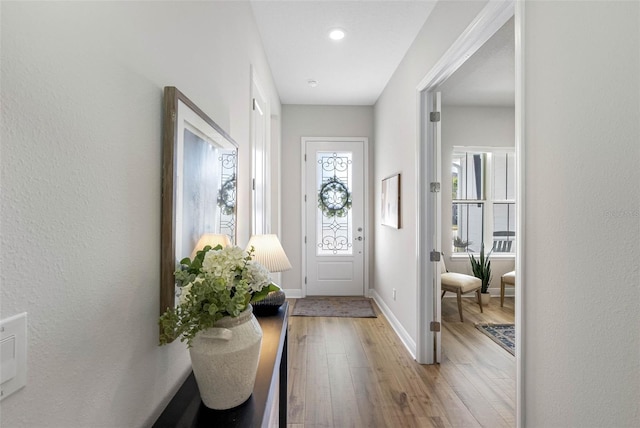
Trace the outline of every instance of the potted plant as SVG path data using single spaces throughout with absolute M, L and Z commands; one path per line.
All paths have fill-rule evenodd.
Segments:
M 178 338 L 188 346 L 194 372 L 203 402 L 209 408 L 220 410 L 238 406 L 248 399 L 253 390 L 262 336 L 262 332 L 252 312 L 251 301 L 256 302 L 278 288 L 271 282 L 268 270 L 252 259 L 253 248 L 248 252 L 234 246 L 224 247 L 219 245 L 214 248 L 207 246 L 197 252 L 193 260 L 186 258 L 180 261 L 181 267 L 175 273 L 176 283 L 180 290 L 179 301 L 175 308 L 168 308 L 158 321 L 161 327 L 160 345 L 164 345 Z
M 491 267 L 490 256 L 493 250 L 493 248 L 485 257 L 484 248 L 484 243 L 482 243 L 478 259 L 472 254 L 469 255 L 473 274 L 482 281 L 481 290 L 482 305 L 487 305 L 490 300 L 490 296 L 488 289 L 491 279 Z
M 453 239 L 453 243 L 455 250 L 455 252 L 467 252 L 467 250 L 468 246 L 472 244 L 472 242 L 463 240 L 461 237 L 457 236 L 456 235 Z

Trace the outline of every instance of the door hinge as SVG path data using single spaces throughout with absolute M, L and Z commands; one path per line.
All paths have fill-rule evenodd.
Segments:
M 430 115 L 430 122 L 439 122 L 440 120 L 440 112 L 431 112 Z
M 430 323 L 430 331 L 433 332 L 440 332 L 441 328 L 440 322 L 436 322 L 434 321 Z
M 430 185 L 430 191 L 436 193 L 436 192 L 440 192 L 440 188 L 441 186 L 440 182 L 431 182 Z
M 307 196 L 305 193 L 304 198 L 304 202 L 307 202 Z
M 254 97 L 252 100 L 252 110 L 254 110 L 255 112 L 256 108 L 256 100 Z
M 252 190 L 255 190 L 256 188 L 256 181 L 254 177 L 252 180 Z
M 439 262 L 441 258 L 441 253 L 438 251 L 434 250 L 430 252 L 430 261 L 435 262 Z
M 308 155 L 304 154 L 304 159 L 305 163 L 307 160 L 307 156 Z
M 307 279 L 306 275 L 304 280 L 305 284 L 307 284 Z
M 307 244 L 307 238 L 305 235 L 304 239 L 304 243 Z

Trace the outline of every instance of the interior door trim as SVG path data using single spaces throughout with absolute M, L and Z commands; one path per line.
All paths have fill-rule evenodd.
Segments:
M 489 2 L 451 47 L 425 76 L 416 88 L 418 109 L 417 165 L 420 166 L 424 155 L 423 146 L 426 138 L 424 118 L 426 93 L 434 90 L 465 61 L 465 53 L 471 55 L 498 29 L 512 16 L 515 16 L 515 75 L 516 79 L 515 92 L 515 142 L 517 161 L 516 173 L 517 187 L 517 197 L 516 201 L 517 219 L 516 231 L 518 238 L 515 268 L 517 278 L 523 278 L 525 273 L 523 262 L 526 258 L 525 249 L 525 203 L 526 199 L 525 166 L 525 96 L 524 53 L 526 48 L 524 38 L 525 12 L 525 2 L 509 0 L 498 2 Z M 516 344 L 516 424 L 517 428 L 525 426 L 524 392 L 525 388 L 524 370 L 525 358 L 523 350 L 524 313 L 525 307 L 523 300 L 526 291 L 520 288 L 515 300 Z M 431 311 L 430 301 L 440 296 L 430 296 L 420 289 L 425 275 L 418 262 L 418 280 L 417 287 L 418 315 L 423 311 Z M 420 343 L 425 340 L 427 327 L 417 323 L 417 350 L 425 345 Z M 418 229 L 427 214 L 419 200 L 417 206 L 417 219 Z M 426 250 L 419 231 L 417 255 L 419 261 L 424 259 Z M 417 174 L 417 195 L 425 191 L 421 174 Z M 418 354 L 417 362 L 423 362 Z

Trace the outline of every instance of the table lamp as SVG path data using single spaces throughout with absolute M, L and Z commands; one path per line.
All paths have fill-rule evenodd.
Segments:
M 206 233 L 201 236 L 193 250 L 190 257 L 193 261 L 198 251 L 202 250 L 205 246 L 209 245 L 213 248 L 220 244 L 223 248 L 231 245 L 231 242 L 229 236 L 225 234 L 220 234 Z
M 250 239 L 246 249 L 248 251 L 254 248 L 253 259 L 265 267 L 270 273 L 281 272 L 291 269 L 292 267 L 282 247 L 278 238 L 275 234 L 266 234 L 264 235 L 253 235 Z M 257 315 L 275 315 L 278 311 L 280 306 L 284 303 L 286 296 L 282 290 L 271 291 L 262 301 L 252 303 L 254 313 Z

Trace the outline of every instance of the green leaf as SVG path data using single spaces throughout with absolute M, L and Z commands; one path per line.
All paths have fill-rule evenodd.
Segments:
M 274 284 L 272 283 L 268 285 L 270 286 L 265 287 L 260 291 L 256 293 L 253 294 L 250 300 L 252 302 L 258 302 L 264 299 L 271 292 L 280 290 L 280 288 Z
M 176 283 L 181 287 L 193 284 L 190 288 L 189 293 L 184 296 L 176 307 L 166 311 L 159 319 L 160 329 L 160 336 L 159 341 L 161 345 L 166 344 L 178 338 L 189 346 L 199 331 L 209 328 L 218 320 L 225 316 L 237 316 L 246 309 L 251 298 L 262 299 L 270 292 L 278 289 L 276 285 L 270 284 L 254 296 L 250 292 L 252 284 L 244 277 L 247 264 L 252 257 L 253 251 L 248 252 L 245 259 L 236 266 L 232 266 L 232 283 L 228 284 L 228 277 L 202 272 L 202 266 L 206 253 L 212 249 L 209 245 L 201 250 L 197 252 L 193 260 L 186 258 L 181 261 L 181 267 L 174 272 Z M 222 246 L 217 246 L 214 250 L 223 250 Z
M 210 315 L 214 316 L 218 310 L 217 306 L 212 304 L 211 304 L 208 311 Z

